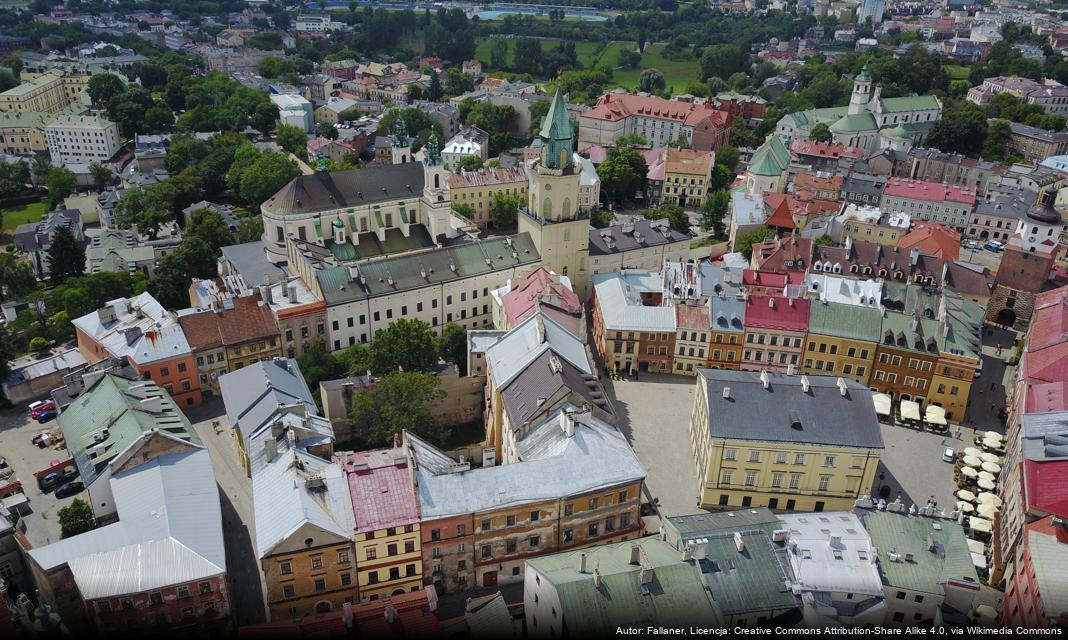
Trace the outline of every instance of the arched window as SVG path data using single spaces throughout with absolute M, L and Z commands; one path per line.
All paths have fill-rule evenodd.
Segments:
M 436 189 L 440 188 L 440 174 L 435 173 L 434 178 L 434 188 Z
M 548 219 L 552 217 L 552 206 L 550 198 L 546 197 L 543 201 L 541 214 L 543 219 Z
M 566 219 L 571 217 L 571 203 L 569 198 L 564 198 L 563 204 L 561 212 L 561 216 Z

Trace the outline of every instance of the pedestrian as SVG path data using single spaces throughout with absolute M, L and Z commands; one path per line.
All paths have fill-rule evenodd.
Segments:
M 990 385 L 990 390 L 993 391 L 996 389 L 996 383 L 992 382 Z
M 991 404 L 991 411 L 996 414 L 997 410 L 996 404 Z

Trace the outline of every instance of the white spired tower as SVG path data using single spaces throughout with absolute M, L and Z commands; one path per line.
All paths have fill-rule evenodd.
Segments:
M 542 145 L 540 157 L 533 161 L 529 173 L 527 210 L 519 212 L 518 232 L 529 234 L 541 257 L 542 264 L 553 272 L 570 278 L 574 289 L 581 299 L 586 299 L 589 293 L 588 248 L 590 228 L 588 214 L 578 211 L 580 174 L 575 165 L 574 156 L 575 143 L 573 127 L 561 95 L 558 90 L 549 109 L 541 124 L 539 135 Z
M 848 109 L 848 115 L 857 115 L 866 112 L 872 97 L 872 78 L 866 64 L 855 79 L 854 85 Z

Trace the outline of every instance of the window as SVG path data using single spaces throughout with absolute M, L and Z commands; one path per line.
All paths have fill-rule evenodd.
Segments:
M 158 592 L 150 593 L 150 601 L 151 605 L 159 605 L 163 603 L 163 598 L 162 593 Z
M 398 545 L 394 543 L 387 545 L 387 555 L 392 556 L 397 555 Z
M 491 520 L 489 519 L 482 519 L 481 522 L 481 529 L 484 531 L 488 531 L 491 527 Z
M 573 503 L 569 503 L 564 506 L 564 516 L 572 516 L 573 514 Z
M 799 489 L 801 480 L 801 474 L 791 474 L 789 488 L 792 489 Z
M 209 582 L 200 582 L 198 586 L 199 593 L 203 595 L 212 593 L 212 584 Z
M 538 549 L 540 542 L 540 536 L 534 535 L 536 536 L 530 536 L 529 541 L 529 548 L 532 550 Z
M 341 574 L 340 575 L 341 586 L 347 586 L 351 585 L 352 580 L 351 578 L 351 574 L 346 572 Z
M 368 575 L 368 584 L 376 584 L 379 582 L 378 571 L 371 571 Z
M 773 473 L 772 475 L 771 486 L 774 488 L 781 488 L 784 473 Z
M 590 523 L 588 526 L 588 537 L 596 537 L 599 533 L 599 523 Z
M 760 452 L 754 450 L 749 452 L 749 462 L 759 462 L 760 458 Z
M 745 486 L 756 486 L 756 481 L 757 471 L 746 471 L 745 482 Z
M 162 376 L 168 376 L 169 374 L 169 368 L 167 367 L 161 367 L 160 372 Z
M 620 528 L 624 529 L 630 526 L 630 513 L 624 513 L 620 515 Z
M 389 570 L 389 579 L 392 580 L 398 579 L 400 576 L 400 567 L 391 567 Z
M 322 555 L 318 555 L 311 558 L 311 568 L 314 570 L 321 569 L 323 565 L 322 560 Z
M 481 557 L 486 560 L 492 556 L 492 549 L 491 545 L 482 545 L 481 550 Z
M 825 456 L 823 467 L 835 467 L 835 456 Z
M 737 451 L 734 449 L 725 449 L 724 459 L 732 461 L 736 459 L 736 455 Z
M 905 592 L 901 591 L 896 592 L 896 599 L 900 600 L 904 600 L 906 596 Z
M 724 469 L 721 473 L 721 484 L 730 485 L 732 481 L 733 471 L 728 469 Z
M 377 555 L 377 547 L 370 547 L 366 549 L 366 559 L 371 560 L 376 559 Z
M 405 553 L 411 553 L 415 551 L 415 545 L 414 541 L 405 541 L 404 545 Z
M 411 576 L 415 575 L 416 571 L 416 565 L 414 564 L 407 564 L 405 568 L 407 576 Z
M 462 524 L 458 524 L 460 525 L 457 525 L 457 535 L 462 536 L 466 535 L 466 525 Z
M 597 498 L 590 498 L 588 504 L 588 508 L 589 510 L 593 510 L 597 509 L 598 503 L 598 502 Z
M 922 595 L 916 595 L 914 599 L 916 603 L 922 603 L 924 600 L 924 596 Z
M 820 476 L 818 491 L 824 492 L 829 489 L 830 476 Z
M 432 541 L 436 541 L 440 540 L 440 529 L 432 529 L 431 532 L 431 539 Z
M 536 510 L 530 512 L 530 520 L 531 522 L 535 522 L 539 520 L 540 512 Z
M 804 463 L 804 458 L 805 458 L 804 454 L 799 453 L 795 455 L 795 460 L 794 464 L 797 465 L 803 465 Z
M 177 367 L 179 372 L 185 372 L 186 370 L 186 366 L 184 362 L 180 362 Z
M 787 454 L 784 452 L 779 452 L 776 457 L 776 464 L 786 464 L 787 460 Z
M 509 526 L 515 526 L 516 522 L 516 516 L 514 515 L 508 515 L 506 521 L 506 525 Z
M 190 597 L 191 593 L 188 586 L 179 586 L 177 590 L 178 599 L 182 599 Z
M 287 575 L 292 574 L 292 570 L 291 561 L 279 562 L 279 573 L 282 575 Z

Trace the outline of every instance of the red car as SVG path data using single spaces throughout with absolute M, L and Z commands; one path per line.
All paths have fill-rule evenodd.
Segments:
M 52 401 L 48 401 L 34 407 L 33 407 L 30 414 L 32 418 L 37 419 L 40 415 L 46 411 L 51 410 L 55 410 L 57 405 Z

